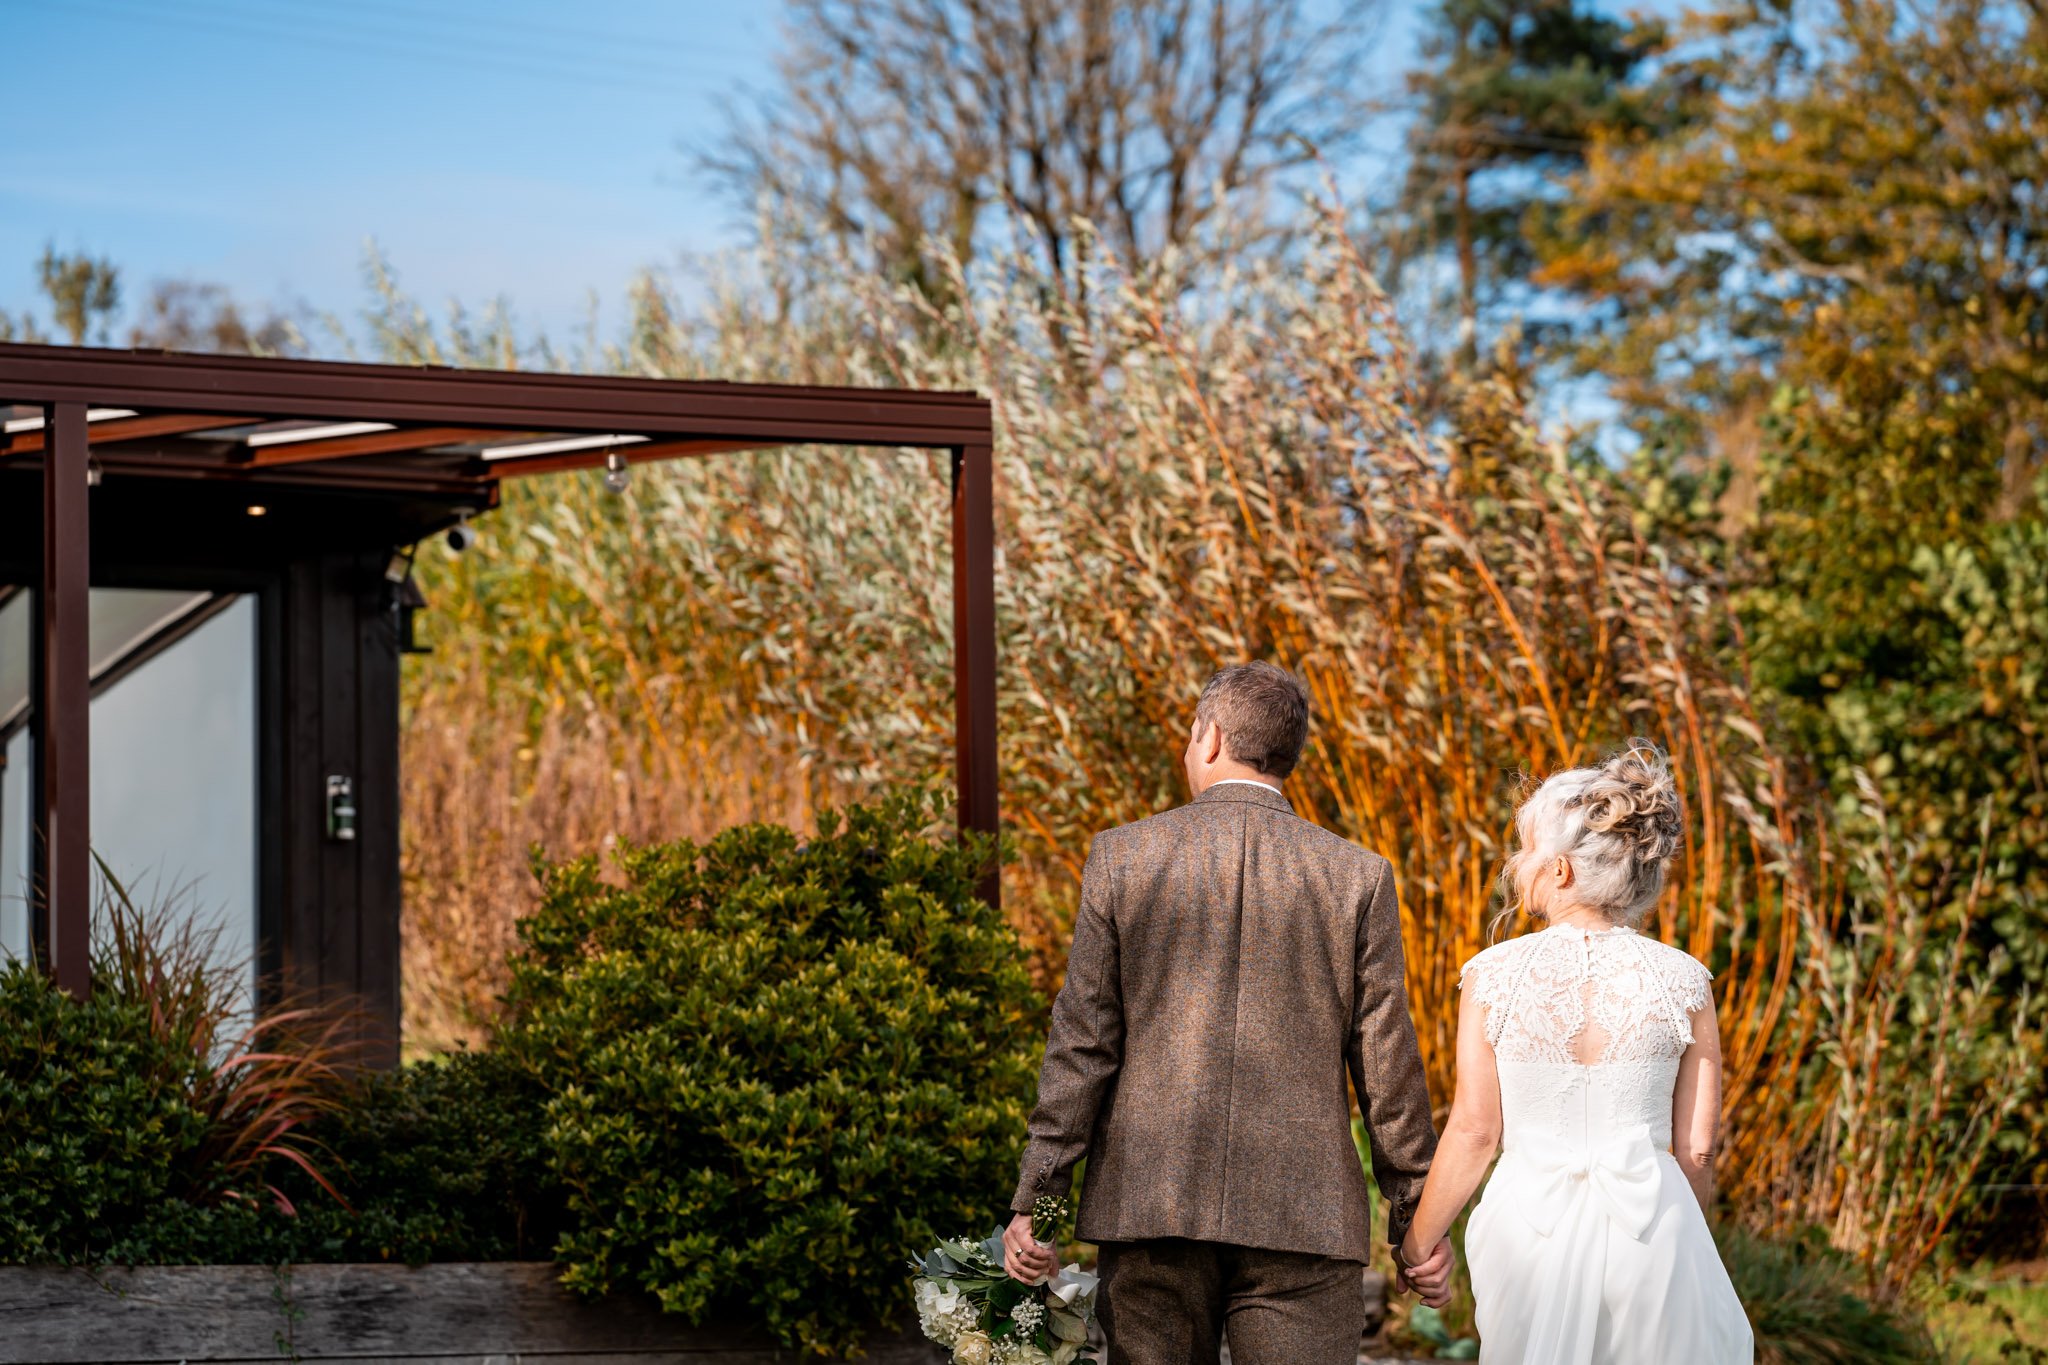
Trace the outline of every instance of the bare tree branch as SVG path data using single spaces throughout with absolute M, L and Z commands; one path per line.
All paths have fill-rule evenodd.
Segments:
M 698 159 L 724 191 L 749 209 L 768 202 L 827 238 L 868 243 L 892 273 L 932 285 L 923 241 L 936 236 L 969 255 L 994 209 L 1006 209 L 1037 239 L 1056 275 L 1065 275 L 1076 220 L 1089 220 L 1128 259 L 1142 261 L 1170 246 L 1189 247 L 1216 213 L 1242 195 L 1262 193 L 1318 152 L 1341 155 L 1360 136 L 1369 110 L 1355 79 L 1375 0 L 1340 0 L 1311 22 L 1305 0 L 789 0 L 777 84 Z

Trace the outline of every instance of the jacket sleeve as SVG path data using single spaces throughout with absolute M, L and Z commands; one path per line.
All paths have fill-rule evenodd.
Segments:
M 1028 1213 L 1038 1196 L 1066 1194 L 1071 1188 L 1073 1167 L 1086 1153 L 1100 1109 L 1122 1066 L 1125 1020 L 1120 985 L 1118 934 L 1111 906 L 1109 860 L 1098 838 L 1084 867 L 1080 903 L 1065 981 L 1055 1001 L 1040 1078 L 1037 1103 L 1028 1126 L 1028 1140 L 1011 1209 Z
M 1366 1127 L 1375 1181 L 1388 1205 L 1388 1239 L 1396 1245 L 1404 1238 L 1436 1147 L 1430 1097 L 1408 1002 L 1400 921 L 1391 866 L 1384 863 L 1371 885 L 1358 927 L 1353 1014 L 1347 1061 Z

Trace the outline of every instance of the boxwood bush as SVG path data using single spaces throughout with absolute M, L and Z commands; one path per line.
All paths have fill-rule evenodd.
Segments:
M 837 1352 L 854 1346 L 866 1326 L 908 1308 L 904 1259 L 942 1235 L 983 1234 L 1002 1213 L 1022 1143 L 1043 1011 L 1012 928 L 972 893 L 989 847 L 931 835 L 929 802 L 900 799 L 846 810 L 806 842 L 779 826 L 742 826 L 710 840 L 628 849 L 616 861 L 623 885 L 608 881 L 592 857 L 539 867 L 543 904 L 525 924 L 500 1049 L 548 1091 L 546 1142 L 566 1203 L 567 1227 L 555 1250 L 568 1284 L 583 1291 L 644 1290 L 693 1323 L 711 1318 L 763 1322 L 786 1344 Z
M 82 1003 L 55 989 L 41 973 L 17 960 L 0 963 L 0 1262 L 73 1261 L 105 1256 L 120 1237 L 184 1191 L 187 1159 L 204 1141 L 207 1124 L 175 1078 L 191 1065 L 154 1030 L 146 1003 L 105 991 Z

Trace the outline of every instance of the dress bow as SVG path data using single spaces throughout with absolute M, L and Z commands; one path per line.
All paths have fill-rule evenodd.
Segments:
M 1647 1125 L 1635 1125 L 1594 1148 L 1576 1148 L 1553 1139 L 1518 1140 L 1512 1152 L 1522 1169 L 1514 1174 L 1510 1187 L 1521 1215 L 1540 1236 L 1549 1237 L 1574 1200 L 1584 1194 L 1594 1199 L 1612 1222 L 1634 1240 L 1642 1240 L 1658 1210 L 1660 1184 L 1656 1153 Z

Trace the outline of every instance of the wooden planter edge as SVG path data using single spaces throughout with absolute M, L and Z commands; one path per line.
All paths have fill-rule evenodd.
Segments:
M 221 1365 L 276 1361 L 347 1361 L 362 1365 L 502 1365 L 528 1361 L 562 1365 L 657 1365 L 768 1365 L 824 1365 L 753 1330 L 685 1326 L 646 1298 L 621 1296 L 585 1301 L 559 1285 L 554 1267 L 545 1263 L 436 1263 L 416 1268 L 387 1264 L 264 1266 L 159 1266 L 89 1270 L 40 1267 L 0 1267 L 0 1365 Z M 866 1365 L 933 1365 L 946 1357 L 913 1328 L 876 1333 L 866 1342 Z

